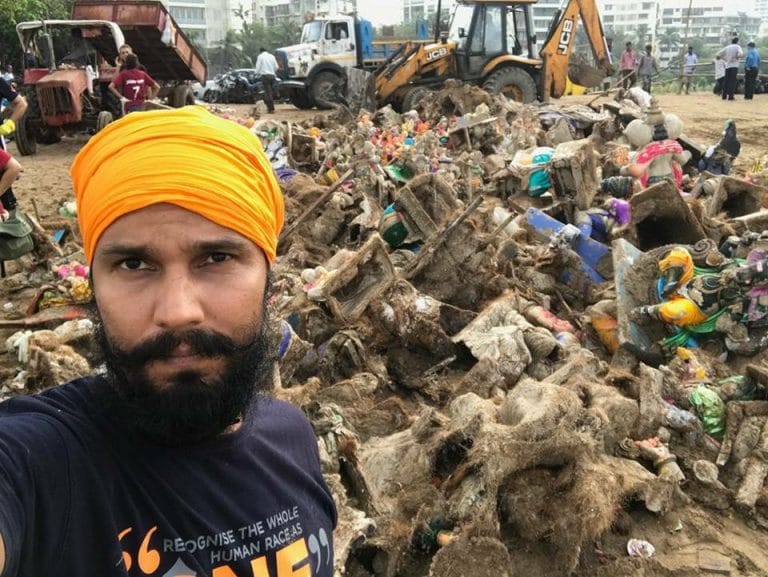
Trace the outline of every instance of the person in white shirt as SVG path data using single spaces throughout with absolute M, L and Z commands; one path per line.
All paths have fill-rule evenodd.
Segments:
M 718 55 L 714 61 L 715 73 L 715 79 L 714 94 L 721 95 L 723 91 L 726 70 L 725 65 L 725 61 L 722 56 Z
M 725 77 L 722 95 L 722 100 L 734 100 L 734 96 L 736 87 L 738 71 L 739 61 L 743 56 L 743 51 L 739 44 L 739 39 L 734 37 L 729 45 L 719 51 L 717 55 L 723 57 L 725 61 Z
M 690 87 L 696 64 L 698 63 L 698 56 L 693 51 L 693 49 L 690 45 L 687 52 L 684 56 L 684 61 L 682 81 L 678 93 L 682 92 L 683 88 L 685 88 L 685 94 L 689 94 Z
M 264 48 L 260 48 L 260 52 L 255 65 L 255 75 L 260 77 L 265 94 L 264 99 L 269 113 L 274 113 L 274 83 L 277 72 L 280 67 L 275 57 Z
M 12 65 L 8 64 L 5 71 L 2 73 L 1 77 L 8 82 L 9 85 L 13 83 L 15 79 Z

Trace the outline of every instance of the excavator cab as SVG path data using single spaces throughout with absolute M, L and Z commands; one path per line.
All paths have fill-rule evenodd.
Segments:
M 535 37 L 532 26 L 531 6 L 534 2 L 517 2 L 485 0 L 467 1 L 456 4 L 448 35 L 448 41 L 456 44 L 455 59 L 458 76 L 466 80 L 476 80 L 484 77 L 488 64 L 499 57 L 512 55 L 533 60 L 538 57 L 535 51 Z

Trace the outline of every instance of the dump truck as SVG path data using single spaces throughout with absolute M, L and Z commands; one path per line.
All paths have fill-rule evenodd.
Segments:
M 279 48 L 275 54 L 280 67 L 281 91 L 287 93 L 292 103 L 300 109 L 319 108 L 330 108 L 334 103 L 326 96 L 344 75 L 346 69 L 353 67 L 373 72 L 393 54 L 398 51 L 406 40 L 376 38 L 371 22 L 355 15 L 333 14 L 326 16 L 315 17 L 304 23 L 300 44 Z M 428 27 L 426 21 L 418 21 L 414 40 L 416 44 L 426 42 L 428 37 Z
M 177 107 L 194 102 L 190 81 L 206 82 L 207 68 L 205 61 L 174 21 L 161 1 L 131 1 L 76 2 L 73 6 L 70 20 L 42 20 L 18 23 L 16 31 L 23 50 L 31 48 L 35 56 L 35 63 L 25 62 L 21 91 L 28 100 L 28 110 L 17 126 L 16 143 L 21 155 L 35 154 L 38 142 L 49 144 L 57 142 L 63 134 L 81 131 L 96 132 L 122 114 L 121 103 L 106 88 L 118 72 L 117 59 L 120 46 L 126 43 L 132 46 L 146 70 L 162 87 L 160 95 L 171 106 Z

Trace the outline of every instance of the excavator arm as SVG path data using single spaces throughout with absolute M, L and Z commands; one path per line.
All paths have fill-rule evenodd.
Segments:
M 573 50 L 578 22 L 582 20 L 589 43 L 598 66 L 597 70 L 583 63 L 571 71 L 571 76 L 577 75 L 581 78 L 572 78 L 576 83 L 589 86 L 597 84 L 604 77 L 614 72 L 610 53 L 604 33 L 596 0 L 569 0 L 565 9 L 560 12 L 559 18 L 550 29 L 550 33 L 540 52 L 543 63 L 542 76 L 542 93 L 545 100 L 551 97 L 558 98 L 564 94 L 569 73 L 570 58 Z
M 447 75 L 451 67 L 451 57 L 455 48 L 454 43 L 436 43 L 426 45 L 422 43 L 407 43 L 376 71 L 375 76 L 376 94 L 379 101 L 385 101 L 389 98 L 399 89 L 406 86 L 417 78 L 427 78 L 431 77 L 442 78 Z

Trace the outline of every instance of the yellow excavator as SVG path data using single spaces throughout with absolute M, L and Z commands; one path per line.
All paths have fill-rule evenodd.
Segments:
M 557 11 L 541 48 L 536 54 L 536 40 L 532 24 L 532 7 L 537 0 L 457 0 L 447 34 L 441 32 L 437 23 L 434 43 L 406 43 L 373 73 L 377 106 L 390 103 L 398 109 L 409 110 L 431 90 L 438 88 L 448 79 L 453 78 L 481 86 L 490 92 L 503 94 L 520 102 L 558 98 L 565 93 L 568 77 L 574 85 L 595 86 L 614 71 L 608 44 L 605 37 L 596 0 L 569 0 L 564 8 Z M 596 66 L 581 57 L 571 62 L 579 19 L 583 24 Z M 438 4 L 437 18 L 439 23 L 440 8 Z

